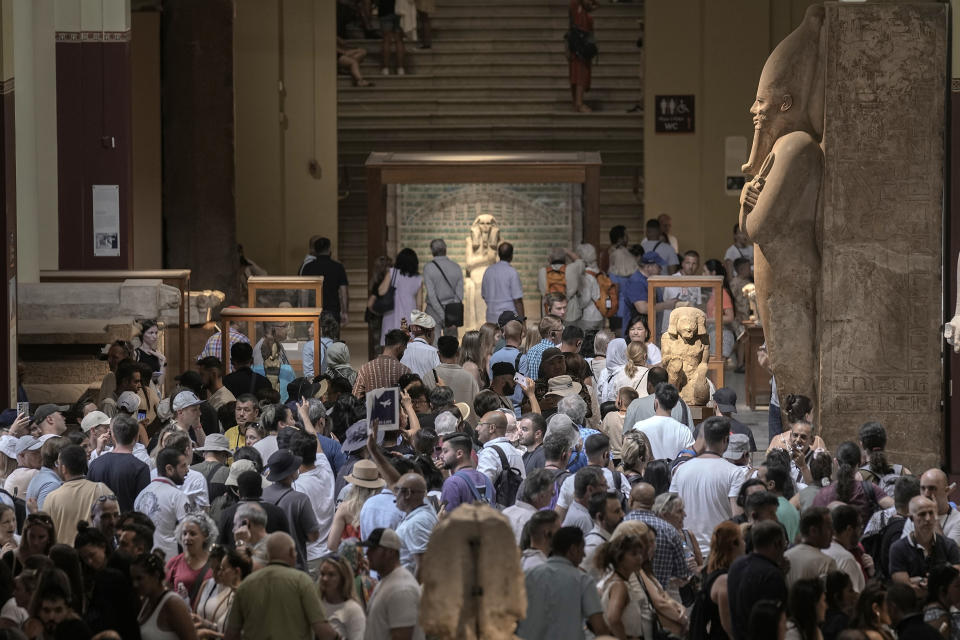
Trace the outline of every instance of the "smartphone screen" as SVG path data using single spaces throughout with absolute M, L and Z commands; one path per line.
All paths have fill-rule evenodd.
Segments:
M 138 421 L 142 421 L 146 419 L 146 411 L 144 410 L 139 410 L 138 413 Z

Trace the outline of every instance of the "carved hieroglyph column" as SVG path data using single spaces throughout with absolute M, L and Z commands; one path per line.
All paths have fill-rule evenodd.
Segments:
M 845 440 L 855 440 L 859 425 L 873 419 L 887 426 L 891 456 L 916 471 L 940 465 L 942 456 L 941 272 L 946 120 L 948 5 L 939 2 L 913 3 L 826 4 L 825 34 L 826 52 L 823 210 L 821 302 L 819 306 L 820 342 L 820 399 L 817 419 L 831 448 Z

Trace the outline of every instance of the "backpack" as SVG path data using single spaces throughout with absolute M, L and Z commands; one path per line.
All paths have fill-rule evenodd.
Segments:
M 609 318 L 617 315 L 619 304 L 619 295 L 617 286 L 606 273 L 598 272 L 589 269 L 585 272 L 595 278 L 599 286 L 600 292 L 599 298 L 593 302 L 600 314 L 605 318 Z
M 889 553 L 885 555 L 883 551 L 886 545 L 889 552 L 889 546 L 884 543 L 889 540 L 895 541 L 900 538 L 907 519 L 903 517 L 894 515 L 875 533 L 863 538 L 861 543 L 866 553 L 875 559 L 875 564 L 878 577 L 885 580 L 890 578 L 889 565 Z
M 727 572 L 727 569 L 720 569 L 707 575 L 702 587 L 695 596 L 689 619 L 689 640 L 706 640 L 713 636 L 713 629 L 707 629 L 713 619 L 710 592 L 716 579 Z
M 866 479 L 871 480 L 881 488 L 887 496 L 894 497 L 895 482 L 903 475 L 903 466 L 898 464 L 894 464 L 892 472 L 879 477 L 875 472 L 870 469 L 869 465 L 861 467 L 860 471 L 870 475 Z
M 460 477 L 467 485 L 473 496 L 475 503 L 487 503 L 496 508 L 496 502 L 490 500 L 490 497 L 485 495 L 486 493 L 486 484 L 482 487 L 478 487 L 470 477 L 461 470 L 454 473 L 454 476 Z
M 554 478 L 554 484 L 553 495 L 550 503 L 547 508 L 552 510 L 556 508 L 559 496 L 560 490 L 565 479 L 572 474 L 565 469 L 556 471 Z
M 502 449 L 494 445 L 492 448 L 496 450 L 501 462 L 501 470 L 493 484 L 497 495 L 497 504 L 503 507 L 508 507 L 514 505 L 519 488 L 523 480 L 521 473 L 516 469 L 510 466 L 509 462 Z
M 565 265 L 560 265 L 558 269 L 555 265 L 551 265 L 546 271 L 546 285 L 547 293 L 558 293 L 566 295 Z

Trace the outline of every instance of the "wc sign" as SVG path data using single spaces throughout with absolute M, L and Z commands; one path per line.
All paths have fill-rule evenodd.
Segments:
M 654 104 L 655 116 L 655 133 L 693 133 L 695 129 L 695 122 L 694 95 L 656 95 Z

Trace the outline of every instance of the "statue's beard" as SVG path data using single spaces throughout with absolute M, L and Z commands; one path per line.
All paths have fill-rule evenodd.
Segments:
M 773 132 L 768 121 L 760 121 L 756 126 L 749 157 L 747 161 L 741 168 L 742 172 L 752 178 L 758 174 L 764 161 L 771 151 L 774 143 L 779 136 Z

